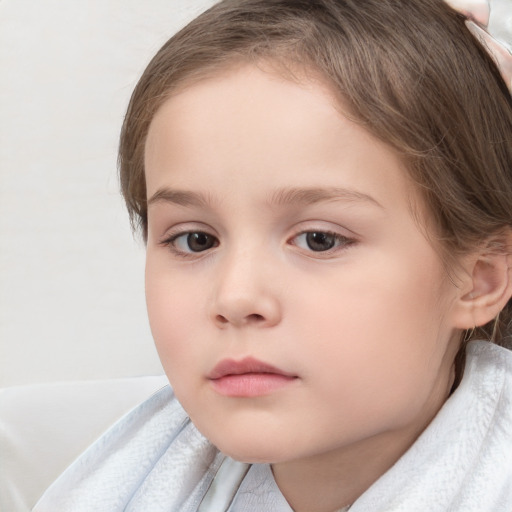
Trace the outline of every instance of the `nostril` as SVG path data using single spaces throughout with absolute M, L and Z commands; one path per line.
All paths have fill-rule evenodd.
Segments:
M 265 319 L 264 318 L 262 315 L 258 314 L 252 314 L 247 317 L 247 321 L 260 322 Z
M 216 315 L 216 321 L 220 324 L 227 324 L 229 321 L 224 316 L 220 315 Z
M 224 316 L 220 314 L 215 315 L 215 320 L 218 325 L 226 325 L 230 323 L 233 323 L 241 325 L 248 324 L 257 324 L 262 323 L 265 319 L 264 315 L 258 314 L 251 314 L 239 319 L 239 321 L 234 318 L 230 320 L 229 317 Z

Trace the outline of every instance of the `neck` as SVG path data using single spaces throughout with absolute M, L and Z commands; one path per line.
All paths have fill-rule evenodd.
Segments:
M 438 379 L 428 398 L 418 414 L 400 428 L 381 432 L 371 437 L 362 439 L 354 443 L 349 443 L 333 450 L 308 457 L 271 464 L 275 480 L 283 495 L 295 512 L 334 512 L 354 503 L 367 489 L 395 464 L 398 460 L 411 446 L 432 420 L 449 396 L 454 382 L 453 360 L 457 348 L 453 348 L 454 353 L 448 352 L 445 357 L 446 367 L 444 371 L 440 370 Z
M 273 464 L 272 468 L 275 480 L 282 493 L 295 512 L 333 512 L 351 504 L 398 460 L 399 456 L 393 448 L 393 442 L 386 443 L 385 437 L 377 436 L 363 444 L 357 445 L 321 456 L 317 456 L 290 462 Z M 415 439 L 410 439 L 403 449 L 404 452 Z

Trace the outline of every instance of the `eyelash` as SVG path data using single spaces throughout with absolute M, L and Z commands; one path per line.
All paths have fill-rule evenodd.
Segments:
M 294 235 L 288 243 L 297 247 L 301 250 L 308 253 L 313 254 L 318 258 L 326 257 L 330 256 L 334 253 L 348 248 L 356 243 L 356 239 L 348 237 L 332 231 L 324 230 L 304 230 Z M 196 258 L 209 253 L 209 250 L 218 246 L 220 241 L 214 236 L 205 231 L 197 230 L 191 230 L 189 231 L 182 231 L 169 235 L 158 244 L 168 248 L 174 255 L 185 259 Z M 202 235 L 214 239 L 213 245 L 202 251 L 192 251 L 188 252 L 177 248 L 176 243 L 181 237 L 188 237 L 191 235 Z M 309 235 L 320 234 L 325 237 L 331 238 L 334 244 L 333 246 L 325 250 L 316 251 L 310 247 L 308 248 L 300 247 L 295 241 L 300 237 Z
M 185 259 L 189 258 L 196 258 L 207 253 L 209 248 L 203 251 L 191 251 L 189 252 L 181 250 L 176 247 L 176 243 L 178 239 L 183 237 L 187 237 L 194 234 L 199 235 L 204 235 L 211 238 L 215 239 L 213 248 L 219 245 L 218 239 L 213 235 L 210 234 L 205 231 L 197 230 L 191 230 L 187 231 L 181 231 L 171 234 L 160 242 L 160 245 L 167 247 L 174 255 Z
M 318 258 L 331 256 L 332 254 L 345 249 L 356 243 L 355 239 L 340 234 L 332 231 L 324 230 L 304 230 L 294 236 L 291 240 L 297 240 L 299 237 L 311 235 L 322 235 L 322 237 L 327 237 L 332 239 L 333 246 L 325 250 L 316 251 L 306 242 L 309 248 L 302 248 L 296 243 L 291 243 L 306 252 L 314 254 Z

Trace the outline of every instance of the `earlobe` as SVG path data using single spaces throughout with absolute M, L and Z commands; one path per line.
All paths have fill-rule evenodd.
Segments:
M 512 255 L 502 252 L 487 252 L 475 255 L 471 260 L 470 268 L 467 268 L 467 279 L 457 303 L 456 327 L 460 329 L 469 329 L 485 325 L 496 317 L 505 306 L 512 295 Z

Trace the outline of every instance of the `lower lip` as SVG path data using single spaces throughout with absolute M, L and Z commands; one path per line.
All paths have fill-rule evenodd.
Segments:
M 292 377 L 279 374 L 267 373 L 249 373 L 238 375 L 229 375 L 216 379 L 210 381 L 215 391 L 222 395 L 232 397 L 256 397 L 270 394 L 288 385 L 296 380 L 296 377 Z

